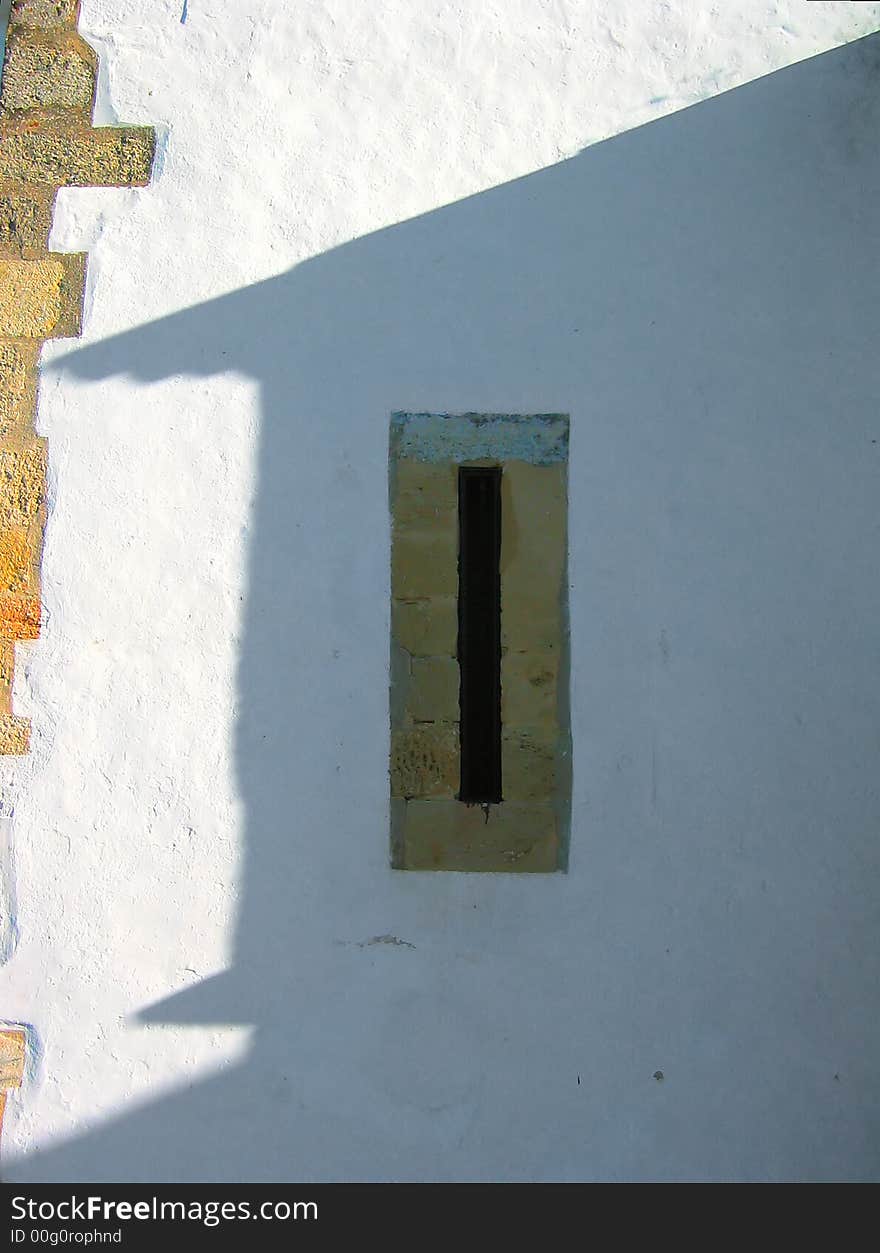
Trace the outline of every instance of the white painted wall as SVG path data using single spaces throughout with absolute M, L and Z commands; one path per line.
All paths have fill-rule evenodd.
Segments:
M 6 1115 L 6 1176 L 21 1179 L 401 1179 L 876 1178 L 880 1161 L 880 982 L 877 573 L 880 41 L 828 51 L 880 26 L 880 4 L 536 0 L 460 3 L 190 0 L 185 24 L 178 0 L 85 0 L 82 31 L 104 54 L 99 117 L 159 125 L 162 153 L 149 190 L 62 192 L 52 244 L 91 252 L 84 342 L 47 351 L 39 420 L 52 452 L 43 639 L 20 651 L 17 709 L 35 720 L 32 758 L 2 766 L 15 952 L 3 970 L 3 1015 L 32 1025 L 32 1069 Z M 570 412 L 574 803 L 570 874 L 550 877 L 409 875 L 387 869 L 387 422 L 392 409 Z

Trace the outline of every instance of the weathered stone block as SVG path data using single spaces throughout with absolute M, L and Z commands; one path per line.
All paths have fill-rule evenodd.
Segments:
M 459 757 L 458 730 L 456 726 L 442 725 L 393 731 L 391 739 L 391 797 L 454 797 L 459 785 Z
M 551 801 L 557 785 L 557 740 L 555 736 L 528 730 L 511 730 L 504 733 L 502 739 L 502 771 L 503 793 L 505 801 Z
M 403 843 L 405 831 L 405 824 L 407 801 L 400 797 L 392 797 L 390 801 L 390 818 L 391 850 L 390 863 L 393 869 L 403 869 Z
M 59 319 L 61 304 L 61 285 L 64 274 L 63 264 L 55 257 L 32 261 L 0 260 L 0 332 L 11 336 L 41 339 L 50 336 Z
M 539 727 L 556 728 L 558 713 L 558 681 L 559 659 L 556 653 L 508 653 L 502 656 L 502 722 L 507 727 Z
M 457 527 L 457 467 L 447 463 L 432 463 L 402 458 L 395 466 L 395 491 L 393 509 L 395 521 L 398 526 L 422 526 L 440 521 L 447 527 Z
M 46 463 L 46 441 L 35 439 L 21 446 L 0 447 L 0 528 L 28 527 L 38 519 L 44 495 Z
M 84 254 L 51 254 L 45 258 L 34 260 L 0 259 L 0 333 L 12 337 L 40 339 L 55 338 L 78 334 L 80 329 L 84 279 Z
M 17 115 L 0 125 L 0 180 L 47 183 L 53 186 L 145 186 L 149 181 L 155 150 L 155 134 L 151 127 L 101 127 L 93 129 L 87 126 L 66 124 L 42 125 L 28 120 L 27 115 Z
M 61 284 L 59 317 L 51 337 L 56 338 L 76 337 L 81 335 L 86 272 L 87 254 L 83 253 L 74 254 L 50 254 L 62 257 L 64 262 L 64 271 Z
M 410 719 L 417 722 L 457 722 L 459 715 L 459 698 L 460 676 L 458 662 L 452 658 L 436 657 L 413 657 L 411 673 L 405 698 L 405 710 Z
M 567 464 L 563 462 L 538 465 L 512 459 L 504 464 L 502 479 L 503 500 L 502 508 L 511 527 L 510 542 L 514 547 L 522 539 L 534 537 L 533 542 L 539 550 L 544 547 L 539 537 L 549 531 L 556 535 L 565 533 L 567 490 Z
M 408 600 L 429 598 L 435 596 L 456 596 L 458 584 L 457 551 L 457 530 L 454 526 L 420 529 L 394 529 L 392 546 L 392 594 L 395 598 Z
M 12 715 L 12 690 L 14 678 L 14 642 L 7 640 L 0 640 L 0 715 Z
M 36 403 L 37 381 L 37 360 L 39 345 L 35 342 L 10 343 L 0 340 L 0 439 L 28 428 L 33 419 Z
M 53 190 L 44 186 L 0 184 L 0 255 L 26 258 L 45 255 L 52 222 Z
M 567 535 L 566 522 L 567 505 L 566 466 L 560 463 L 543 466 L 512 462 L 505 465 L 502 480 L 501 605 L 502 645 L 512 651 L 549 650 L 559 647 L 563 627 L 562 614 Z
M 402 836 L 402 868 L 409 870 L 504 872 L 551 872 L 557 870 L 559 857 L 555 813 L 549 804 L 519 804 L 510 802 L 489 806 L 488 815 L 481 806 L 468 806 L 458 801 L 412 800 L 407 803 Z
M 35 593 L 21 594 L 0 592 L 0 636 L 10 640 L 38 639 L 40 631 L 41 609 L 39 596 Z
M 455 656 L 457 651 L 458 619 L 457 598 L 450 596 L 438 597 L 418 600 L 393 600 L 392 605 L 392 632 L 397 642 L 413 656 Z
M 5 1089 L 19 1087 L 23 1078 L 26 1054 L 26 1036 L 24 1031 L 15 1029 L 0 1030 L 0 1088 Z
M 36 109 L 75 111 L 89 118 L 93 106 L 97 73 L 97 58 L 93 49 L 75 31 L 63 31 L 47 34 L 37 29 L 18 26 L 10 29 L 7 41 L 0 96 L 0 111 L 7 114 Z
M 27 27 L 47 29 L 64 28 L 75 28 L 78 20 L 80 8 L 80 0 L 12 0 L 11 14 L 9 20 L 11 26 L 19 25 Z
M 14 645 L 12 641 L 0 639 L 0 709 L 8 713 L 11 709 L 9 698 L 14 677 Z
M 563 635 L 566 630 L 561 599 L 558 594 L 548 598 L 542 595 L 539 584 L 506 584 L 502 576 L 501 599 L 501 638 L 502 648 L 512 651 L 530 651 L 549 652 L 559 648 Z
M 30 734 L 30 720 L 4 713 L 0 715 L 0 755 L 25 755 L 29 752 Z
M 28 527 L 11 527 L 0 530 L 0 592 L 22 592 L 34 590 L 36 585 L 35 568 L 39 555 L 34 549 Z

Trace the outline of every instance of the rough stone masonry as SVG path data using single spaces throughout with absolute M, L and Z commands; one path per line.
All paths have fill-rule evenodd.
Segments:
M 155 147 L 155 132 L 149 127 L 92 127 L 97 73 L 97 55 L 77 31 L 80 0 L 13 0 L 0 88 L 0 754 L 26 754 L 29 746 L 30 722 L 12 713 L 14 642 L 38 637 L 40 625 L 40 562 L 45 516 L 46 441 L 35 434 L 39 352 L 44 340 L 80 335 L 86 265 L 86 255 L 50 253 L 48 242 L 56 191 L 63 186 L 144 186 L 150 179 Z
M 44 340 L 80 335 L 86 264 L 86 255 L 50 253 L 48 243 L 57 188 L 64 186 L 142 186 L 149 181 L 155 149 L 155 133 L 149 127 L 92 127 L 98 57 L 77 32 L 80 0 L 13 0 L 0 88 L 0 754 L 25 754 L 29 749 L 30 721 L 14 715 L 12 704 L 15 642 L 38 637 L 40 626 L 40 562 L 45 521 L 46 441 L 35 434 L 39 352 Z M 20 1085 L 24 1069 L 26 1034 L 19 1029 L 0 1031 L 0 1128 L 8 1089 Z

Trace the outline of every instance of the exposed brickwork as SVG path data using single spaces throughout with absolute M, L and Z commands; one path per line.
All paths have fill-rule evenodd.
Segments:
M 45 340 L 80 334 L 86 267 L 85 254 L 52 254 L 48 247 L 56 191 L 61 186 L 141 186 L 149 182 L 156 141 L 151 127 L 91 127 L 97 75 L 97 56 L 77 31 L 79 0 L 13 0 L 0 88 L 0 754 L 23 754 L 29 747 L 29 722 L 11 713 L 15 641 L 38 637 L 40 624 L 40 558 L 45 517 L 46 445 L 34 434 L 39 349 Z

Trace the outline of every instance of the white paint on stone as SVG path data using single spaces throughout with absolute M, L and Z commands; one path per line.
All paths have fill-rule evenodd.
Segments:
M 150 189 L 62 191 L 52 245 L 91 251 L 84 344 L 145 324 L 145 334 L 62 364 L 70 343 L 47 349 L 38 426 L 51 442 L 43 638 L 20 652 L 17 707 L 34 718 L 31 758 L 2 764 L 5 815 L 12 815 L 19 946 L 4 970 L 3 1017 L 34 1024 L 44 1057 L 10 1104 L 3 1138 L 8 1178 L 66 1178 L 875 1178 L 878 1170 L 877 664 L 876 515 L 878 55 L 874 44 L 791 67 L 877 28 L 880 4 L 515 1 L 471 3 L 192 0 L 183 24 L 179 0 L 85 0 L 81 30 L 104 54 L 98 117 L 160 126 L 160 168 Z M 393 410 L 571 413 L 572 716 L 575 770 L 570 874 L 544 877 L 395 875 L 387 867 L 387 422 Z M 187 988 L 185 996 L 140 1025 L 137 1014 Z

